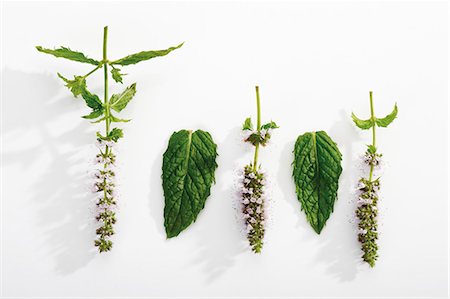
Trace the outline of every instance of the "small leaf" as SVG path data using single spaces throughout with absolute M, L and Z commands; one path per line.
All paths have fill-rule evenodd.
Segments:
M 116 143 L 118 139 L 123 137 L 123 133 L 122 129 L 118 128 L 113 128 L 109 133 L 106 138 L 106 139 L 115 141 Z
M 158 57 L 164 56 L 168 54 L 172 51 L 181 47 L 184 43 L 182 43 L 177 46 L 168 48 L 169 49 L 162 50 L 144 51 L 127 56 L 118 60 L 114 61 L 111 63 L 112 65 L 116 64 L 121 65 L 126 65 L 135 64 L 141 61 L 143 61 Z
M 377 117 L 376 121 L 376 124 L 380 127 L 387 127 L 397 116 L 398 110 L 397 105 L 396 103 L 393 110 L 390 114 L 383 118 L 379 119 Z
M 82 90 L 81 94 L 86 103 L 86 105 L 94 110 L 99 110 L 103 109 L 103 104 L 97 95 L 93 94 L 91 94 L 86 88 Z
M 367 145 L 367 148 L 369 149 L 367 149 L 369 153 L 373 154 L 376 153 L 376 149 L 377 150 L 375 146 L 371 145 Z
M 100 132 L 96 132 L 97 139 L 103 140 L 107 140 L 107 137 L 103 136 Z
M 306 133 L 298 137 L 294 150 L 293 177 L 295 182 L 297 197 L 301 204 L 301 209 L 305 211 L 307 219 L 315 231 L 319 234 L 333 211 L 334 204 L 337 194 L 339 178 L 342 171 L 341 162 L 342 156 L 335 142 L 323 131 Z
M 104 109 L 103 104 L 97 95 L 91 93 L 87 90 L 86 81 L 84 77 L 80 76 L 74 76 L 74 80 L 70 80 L 64 77 L 58 73 L 58 76 L 67 83 L 66 85 L 71 91 L 75 97 L 81 94 L 82 97 L 85 101 L 86 105 L 90 108 L 95 111 L 99 111 Z M 84 116 L 83 116 L 85 118 L 89 118 Z
M 74 80 L 70 80 L 64 77 L 59 73 L 57 73 L 59 77 L 67 83 L 65 86 L 68 87 L 75 97 L 76 97 L 82 93 L 85 88 L 86 90 L 86 81 L 84 77 L 82 76 L 74 76 Z
M 209 133 L 204 131 L 198 130 L 194 132 L 185 130 L 181 130 L 172 134 L 166 151 L 163 156 L 162 176 L 165 201 L 164 216 L 164 224 L 167 237 L 169 238 L 177 236 L 193 222 L 196 220 L 199 213 L 204 207 L 207 199 L 210 194 L 210 188 L 215 179 L 217 147 Z
M 373 120 L 372 119 L 362 120 L 357 117 L 356 116 L 353 112 L 351 116 L 356 126 L 364 130 L 367 130 L 371 128 L 374 124 Z
M 132 99 L 136 92 L 136 83 L 133 83 L 132 85 L 128 87 L 120 94 L 114 94 L 111 98 L 111 108 L 118 112 L 119 112 L 125 108 L 131 99 Z
M 103 115 L 103 108 L 99 110 L 95 110 L 93 111 L 88 115 L 82 116 L 82 118 L 89 119 L 94 119 L 99 117 Z
M 36 46 L 36 49 L 40 52 L 53 55 L 53 56 L 68 59 L 74 61 L 85 63 L 88 63 L 96 66 L 100 64 L 100 62 L 96 60 L 89 58 L 83 54 L 83 53 L 70 50 L 69 48 L 63 47 L 56 49 L 47 49 L 43 48 L 40 46 Z
M 264 140 L 258 132 L 250 134 L 250 135 L 245 141 L 250 143 L 255 146 L 258 144 L 259 144 Z
M 132 119 L 122 119 L 118 118 L 111 114 L 109 116 L 111 121 L 114 122 L 128 122 Z
M 246 119 L 243 125 L 242 130 L 251 130 L 251 131 L 253 130 L 253 126 L 252 121 L 250 117 L 246 118 Z
M 112 77 L 115 81 L 119 83 L 123 83 L 122 80 L 123 78 L 121 77 L 127 74 L 124 74 L 120 73 L 120 69 L 114 68 L 112 68 L 111 71 Z
M 275 129 L 280 127 L 278 126 L 277 126 L 275 122 L 272 121 L 268 123 L 261 126 L 261 129 L 267 130 L 270 129 Z

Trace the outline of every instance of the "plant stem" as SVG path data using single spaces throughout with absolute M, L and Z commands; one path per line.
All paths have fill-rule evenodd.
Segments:
M 104 27 L 103 46 L 103 60 L 104 66 L 103 64 L 104 70 L 104 98 L 105 114 L 106 132 L 105 136 L 108 136 L 110 127 L 109 111 L 108 92 L 108 70 L 107 65 L 108 67 L 107 60 L 107 45 L 108 27 L 106 26 Z M 106 200 L 107 198 L 106 177 L 103 181 L 104 186 L 104 199 Z M 109 149 L 108 145 L 106 145 L 105 150 L 105 159 L 109 154 L 110 149 Z M 106 169 L 107 165 L 105 162 L 105 167 Z
M 82 77 L 86 78 L 90 75 L 96 71 L 100 68 L 102 67 L 103 63 L 100 63 L 98 66 Z
M 369 92 L 370 96 L 370 105 L 371 115 L 371 119 L 373 123 L 372 130 L 372 145 L 375 149 L 376 143 L 376 129 L 374 109 L 373 100 L 373 92 L 371 91 Z M 374 166 L 373 163 L 371 163 L 369 176 L 369 180 L 371 183 L 372 179 Z
M 109 110 L 108 91 L 108 64 L 106 63 L 107 59 L 107 45 L 108 27 L 106 26 L 104 27 L 103 46 L 103 58 L 104 66 L 103 64 L 104 72 L 104 97 L 105 115 L 106 131 L 106 135 L 104 136 L 108 136 L 110 128 Z M 109 150 L 109 146 L 106 146 L 106 154 L 108 154 Z
M 260 131 L 261 123 L 260 101 L 259 90 L 259 86 L 255 86 L 256 93 L 257 109 L 257 132 L 259 135 Z M 256 172 L 257 168 L 258 156 L 259 148 L 259 144 L 258 142 L 255 146 L 254 160 L 253 165 L 253 171 Z

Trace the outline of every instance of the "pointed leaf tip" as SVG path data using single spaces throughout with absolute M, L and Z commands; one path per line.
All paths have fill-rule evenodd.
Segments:
M 376 121 L 377 126 L 382 127 L 386 127 L 391 123 L 392 123 L 397 116 L 398 112 L 397 102 L 395 104 L 392 112 L 383 118 L 377 118 Z
M 89 58 L 84 54 L 80 52 L 74 51 L 69 48 L 65 47 L 61 47 L 56 49 L 47 49 L 40 46 L 36 46 L 36 49 L 40 52 L 52 55 L 56 57 L 63 58 L 74 61 L 91 64 L 96 66 L 101 63 L 100 62 L 94 59 Z
M 243 124 L 242 129 L 243 130 L 248 130 L 252 131 L 253 129 L 253 124 L 251 118 L 252 117 L 247 117 L 249 118 L 246 118 Z
M 168 54 L 174 50 L 178 49 L 183 46 L 184 42 L 176 46 L 163 50 L 158 50 L 142 51 L 138 53 L 132 54 L 120 59 L 111 62 L 111 65 L 129 65 L 138 63 L 142 61 L 148 60 L 156 57 L 160 57 L 164 56 Z

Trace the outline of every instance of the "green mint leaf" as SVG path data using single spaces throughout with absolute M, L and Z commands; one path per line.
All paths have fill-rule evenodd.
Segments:
M 260 134 L 256 133 L 252 133 L 245 141 L 249 142 L 253 145 L 256 146 L 256 145 L 261 143 L 263 140 L 263 139 Z
M 74 76 L 74 80 L 70 80 L 64 77 L 59 73 L 57 73 L 60 78 L 67 83 L 65 86 L 68 87 L 75 97 L 76 97 L 82 93 L 85 88 L 86 90 L 86 81 L 84 77 L 82 76 Z
M 136 83 L 133 83 L 132 85 L 128 87 L 120 94 L 114 94 L 111 98 L 110 103 L 111 101 L 111 108 L 118 112 L 119 112 L 125 108 L 131 99 L 132 99 L 136 92 Z
M 371 145 L 367 145 L 367 148 L 369 149 L 367 149 L 369 153 L 373 154 L 376 153 L 376 149 L 377 150 L 375 146 Z
M 114 140 L 112 141 L 117 142 L 118 140 L 119 139 L 123 137 L 123 133 L 122 129 L 118 128 L 113 128 L 106 137 L 106 140 Z
M 36 46 L 36 49 L 40 52 L 53 55 L 53 56 L 58 57 L 59 57 L 83 63 L 87 63 L 98 66 L 96 65 L 100 64 L 100 62 L 96 60 L 89 58 L 84 54 L 83 53 L 70 50 L 69 48 L 63 47 L 56 49 L 47 49 L 43 48 L 40 46 Z
M 252 121 L 250 117 L 246 118 L 243 125 L 242 130 L 253 130 L 253 126 Z
M 81 93 L 82 97 L 85 101 L 86 105 L 94 110 L 100 110 L 104 109 L 103 104 L 97 95 L 91 93 L 85 88 L 84 88 Z
M 275 129 L 280 127 L 274 122 L 272 121 L 268 123 L 261 126 L 261 129 L 267 130 L 268 129 Z
M 111 64 L 114 65 L 126 65 L 135 64 L 142 61 L 148 60 L 153 58 L 158 57 L 164 56 L 168 54 L 172 51 L 177 49 L 181 47 L 184 43 L 182 43 L 177 46 L 168 48 L 169 49 L 162 50 L 144 51 L 127 56 L 118 60 L 112 62 Z
M 297 197 L 301 204 L 301 209 L 305 211 L 307 219 L 315 231 L 319 234 L 333 211 L 334 203 L 337 197 L 338 183 L 342 169 L 341 164 L 342 156 L 335 142 L 323 131 L 306 133 L 298 137 L 296 142 L 294 151 L 293 176 L 295 182 Z
M 104 111 L 103 108 L 99 110 L 95 110 L 88 115 L 82 116 L 82 118 L 89 119 L 94 119 L 99 117 L 103 115 Z
M 118 118 L 111 114 L 109 116 L 111 121 L 114 122 L 128 122 L 132 119 L 122 119 Z
M 217 153 L 217 146 L 208 132 L 198 130 L 194 132 L 186 130 L 181 130 L 172 134 L 166 151 L 163 156 L 162 176 L 165 201 L 164 216 L 164 223 L 167 237 L 169 238 L 177 236 L 193 222 L 195 221 L 200 211 L 204 208 L 206 200 L 210 194 L 210 189 L 212 184 L 215 180 L 215 171 L 217 167 L 216 159 Z
M 356 126 L 360 128 L 360 129 L 367 130 L 371 128 L 374 124 L 374 123 L 372 119 L 363 120 L 358 118 L 353 112 L 351 116 Z
M 397 104 L 395 104 L 393 111 L 388 115 L 386 117 L 379 119 L 378 117 L 376 120 L 376 124 L 380 127 L 387 127 L 397 116 L 398 111 Z
M 120 73 L 120 69 L 114 68 L 112 68 L 111 71 L 112 77 L 115 81 L 119 83 L 123 83 L 122 80 L 124 75 L 127 75 L 125 74 Z

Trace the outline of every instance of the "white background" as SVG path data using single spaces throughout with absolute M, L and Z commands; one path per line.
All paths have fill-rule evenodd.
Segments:
M 297 297 L 443 297 L 447 295 L 448 233 L 448 6 L 446 2 L 355 2 L 336 3 L 257 3 L 253 2 L 179 3 L 107 3 L 4 3 L 2 15 L 2 215 L 2 296 L 81 297 L 85 296 L 224 297 L 292 296 Z M 95 130 L 104 129 L 79 117 L 88 112 L 82 101 L 73 99 L 55 72 L 68 76 L 86 74 L 92 67 L 38 53 L 33 46 L 53 47 L 63 45 L 101 59 L 103 25 L 109 25 L 109 57 L 115 59 L 140 50 L 165 48 L 186 41 L 183 47 L 167 56 L 124 68 L 126 85 L 137 82 L 138 94 L 121 116 L 134 119 L 123 126 L 125 138 L 120 141 L 120 208 L 114 246 L 110 253 L 98 255 L 92 245 L 94 237 L 92 196 L 86 191 L 90 181 L 86 173 L 95 154 Z M 182 128 L 209 130 L 218 145 L 219 154 L 216 185 L 197 221 L 177 238 L 166 240 L 163 225 L 163 199 L 161 183 L 161 158 L 171 133 Z M 272 196 L 265 246 L 261 255 L 250 253 L 237 221 L 233 196 L 236 170 L 250 161 L 252 154 L 241 144 L 239 128 L 246 117 L 255 114 L 254 84 L 260 84 L 263 121 L 275 120 L 282 127 L 274 132 L 272 144 L 261 152 L 261 162 L 271 178 Z M 335 210 L 320 236 L 308 224 L 296 198 L 291 173 L 292 151 L 296 137 L 307 131 L 324 129 L 338 144 L 343 154 L 343 172 Z M 357 131 L 349 117 L 352 110 L 363 119 L 369 115 L 369 89 L 374 91 L 376 114 L 384 116 L 398 103 L 400 116 L 388 129 L 378 129 L 379 148 L 387 164 L 382 180 L 379 262 L 373 270 L 362 264 L 354 224 L 349 222 L 356 204 L 352 189 L 358 178 L 358 158 L 370 140 L 370 132 Z M 87 83 L 94 92 L 102 93 L 102 72 L 97 72 Z M 112 83 L 111 92 L 119 92 L 123 87 Z

